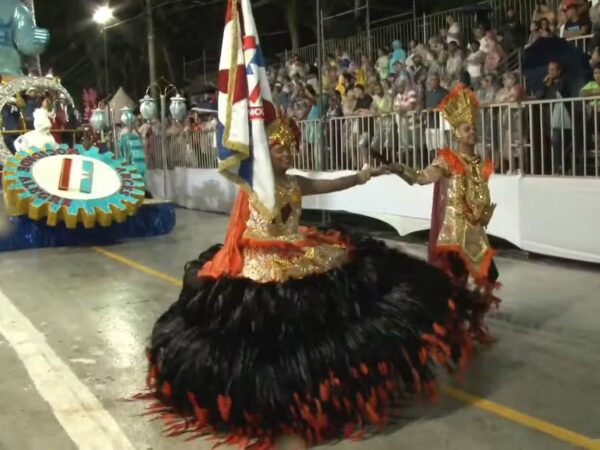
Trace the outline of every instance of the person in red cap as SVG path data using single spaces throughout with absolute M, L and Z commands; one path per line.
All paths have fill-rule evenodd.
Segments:
M 565 4 L 566 8 L 567 20 L 564 26 L 564 32 L 562 37 L 566 39 L 588 35 L 591 31 L 591 23 L 589 19 L 584 17 L 580 14 L 576 0 L 566 0 Z

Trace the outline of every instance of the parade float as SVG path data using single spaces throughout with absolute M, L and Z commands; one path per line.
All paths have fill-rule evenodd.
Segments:
M 0 144 L 0 159 L 4 205 L 0 212 L 0 251 L 5 251 L 58 246 L 103 244 L 130 238 L 161 235 L 170 232 L 176 223 L 173 203 L 159 200 L 150 200 L 145 185 L 146 166 L 143 146 L 140 138 L 134 130 L 135 117 L 131 109 L 124 107 L 119 118 L 124 129 L 119 138 L 105 139 L 106 143 L 115 142 L 111 152 L 93 146 L 58 144 L 54 138 L 48 104 L 37 104 L 33 113 L 33 127 L 28 127 L 25 111 L 34 93 L 47 98 L 59 98 L 68 105 L 74 106 L 73 98 L 57 77 L 26 76 L 22 72 L 22 58 L 42 54 L 50 38 L 49 32 L 36 27 L 32 12 L 18 0 L 1 0 L 0 5 L 0 73 L 2 77 L 0 87 L 0 108 L 2 115 L 2 137 Z M 90 118 L 91 127 L 110 133 L 109 117 L 104 110 L 96 108 Z

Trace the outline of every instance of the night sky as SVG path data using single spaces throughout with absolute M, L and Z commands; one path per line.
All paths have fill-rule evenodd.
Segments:
M 51 33 L 51 44 L 42 58 L 43 70 L 53 69 L 54 74 L 62 78 L 64 84 L 75 97 L 79 97 L 85 87 L 96 87 L 102 94 L 104 83 L 104 48 L 101 28 L 91 20 L 95 9 L 103 3 L 86 0 L 70 0 L 48 1 L 36 0 L 36 14 L 38 25 L 49 29 Z M 191 79 L 202 74 L 202 57 L 206 55 L 208 73 L 213 73 L 217 67 L 226 4 L 226 0 L 153 0 L 156 32 L 156 51 L 159 74 L 180 86 L 184 85 L 184 60 L 201 60 L 196 64 L 188 67 L 187 78 Z M 140 98 L 148 84 L 147 31 L 144 0 L 112 0 L 109 5 L 115 9 L 117 25 L 108 30 L 109 69 L 110 91 L 114 92 L 122 85 L 133 98 Z M 254 13 L 261 38 L 264 53 L 267 58 L 292 47 L 285 16 L 285 8 L 288 0 L 253 0 Z M 299 0 L 299 10 L 297 14 L 301 45 L 315 43 L 314 3 Z M 412 10 L 412 0 L 372 0 L 371 20 L 389 15 Z M 351 15 L 326 30 L 328 37 L 353 33 L 357 26 Z M 322 0 L 323 6 L 328 14 L 340 12 L 352 7 L 354 0 Z M 435 6 L 430 0 L 428 10 Z M 444 8 L 451 6 L 444 0 Z M 423 8 L 425 3 L 421 2 L 419 8 Z

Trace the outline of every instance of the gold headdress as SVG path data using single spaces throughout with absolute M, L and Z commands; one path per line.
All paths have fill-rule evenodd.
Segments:
M 294 120 L 281 117 L 277 119 L 267 127 L 269 146 L 278 145 L 289 148 L 292 152 L 296 152 L 298 149 L 300 141 L 300 132 Z
M 451 125 L 456 136 L 458 132 L 457 128 L 462 124 L 467 123 L 475 126 L 477 121 L 477 116 L 479 107 L 479 103 L 474 93 L 464 85 L 460 84 L 444 98 L 438 107 L 438 110 Z

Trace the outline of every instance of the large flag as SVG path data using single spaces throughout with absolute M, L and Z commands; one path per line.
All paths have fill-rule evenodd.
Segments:
M 220 173 L 243 187 L 252 191 L 267 209 L 273 210 L 275 206 L 275 185 L 269 150 L 266 127 L 276 119 L 276 115 L 251 7 L 250 0 L 228 0 L 226 19 L 219 70 L 218 125 L 218 153 Z

